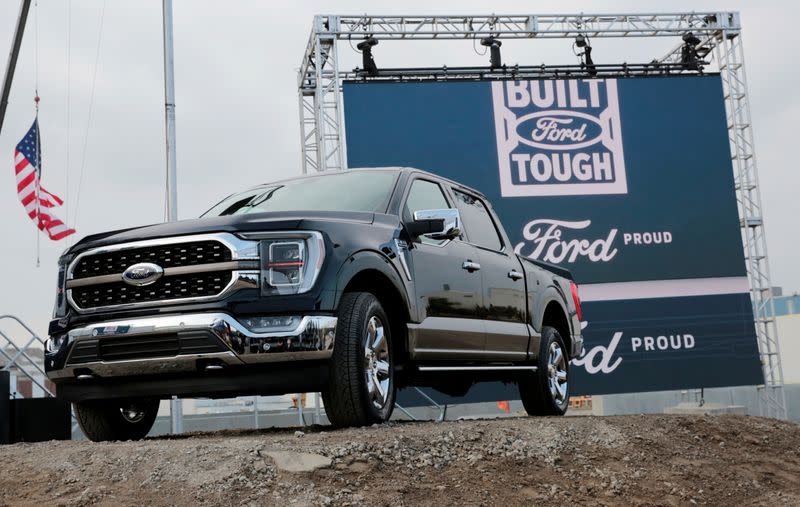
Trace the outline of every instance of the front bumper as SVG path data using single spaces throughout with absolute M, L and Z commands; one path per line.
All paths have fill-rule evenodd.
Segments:
M 329 315 L 309 315 L 299 318 L 299 322 L 293 329 L 264 333 L 251 331 L 235 318 L 226 313 L 198 313 L 192 314 L 159 316 L 95 323 L 70 330 L 67 334 L 66 341 L 56 352 L 46 354 L 45 367 L 48 377 L 56 382 L 70 380 L 90 381 L 94 379 L 214 371 L 252 364 L 327 359 L 332 354 L 337 318 Z

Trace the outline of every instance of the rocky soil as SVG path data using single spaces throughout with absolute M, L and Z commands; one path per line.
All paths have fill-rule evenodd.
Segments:
M 384 505 L 388 506 L 445 505 L 527 505 L 800 505 L 800 425 L 755 417 L 730 416 L 706 417 L 654 415 L 618 417 L 519 418 L 432 423 L 393 423 L 368 428 L 340 430 L 323 427 L 287 430 L 233 431 L 101 444 L 79 441 L 0 446 L 0 505 L 61 506 L 106 505 L 299 505 Z

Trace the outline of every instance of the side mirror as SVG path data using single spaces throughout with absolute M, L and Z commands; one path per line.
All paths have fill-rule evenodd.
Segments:
M 409 233 L 412 237 L 415 237 L 423 235 L 435 240 L 447 240 L 457 238 L 461 233 L 461 221 L 458 209 L 438 209 L 436 210 L 422 210 L 414 212 L 414 220 L 406 226 Z

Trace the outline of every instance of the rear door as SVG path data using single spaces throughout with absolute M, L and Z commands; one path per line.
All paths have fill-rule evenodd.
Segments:
M 409 348 L 414 359 L 444 360 L 460 360 L 481 359 L 484 350 L 485 336 L 479 310 L 483 303 L 481 272 L 465 268 L 465 263 L 477 263 L 478 249 L 460 239 L 448 240 L 436 240 L 422 236 L 415 239 L 409 248 L 417 305 L 421 309 L 420 324 L 409 324 Z M 412 220 L 414 211 L 455 208 L 453 203 L 439 183 L 434 180 L 416 177 L 408 186 L 401 212 L 404 222 Z
M 521 360 L 526 358 L 529 339 L 525 280 L 520 262 L 509 245 L 505 244 L 504 235 L 499 233 L 499 228 L 486 204 L 477 196 L 456 188 L 451 188 L 456 205 L 462 218 L 466 239 L 477 251 L 483 289 L 483 305 L 481 309 L 481 316 L 484 320 L 486 335 L 486 343 L 485 356 L 487 360 Z

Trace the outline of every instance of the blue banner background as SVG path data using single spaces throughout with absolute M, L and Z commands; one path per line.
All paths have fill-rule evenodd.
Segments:
M 592 221 L 579 231 L 563 228 L 563 239 L 609 239 L 615 253 L 610 261 L 594 262 L 584 255 L 559 264 L 571 270 L 580 284 L 746 276 L 736 203 L 720 76 L 709 76 L 622 78 L 616 80 L 627 192 L 619 195 L 570 195 L 523 197 L 502 197 L 492 83 L 479 81 L 404 83 L 344 83 L 348 167 L 406 166 L 420 168 L 458 181 L 482 191 L 492 203 L 515 246 L 524 241 L 523 229 L 530 221 L 543 218 L 571 222 Z M 623 360 L 612 373 L 589 375 L 583 368 L 573 367 L 573 393 L 594 394 L 762 383 L 749 296 L 744 293 L 732 295 L 585 303 L 584 314 L 590 325 L 585 331 L 586 350 L 609 344 L 615 331 L 624 333 L 615 355 Z M 694 348 L 651 352 L 632 352 L 629 337 L 689 333 L 697 340 Z M 669 243 L 643 245 L 625 244 L 624 234 L 666 232 L 672 237 Z M 527 241 L 520 251 L 524 256 L 533 250 L 534 245 Z

